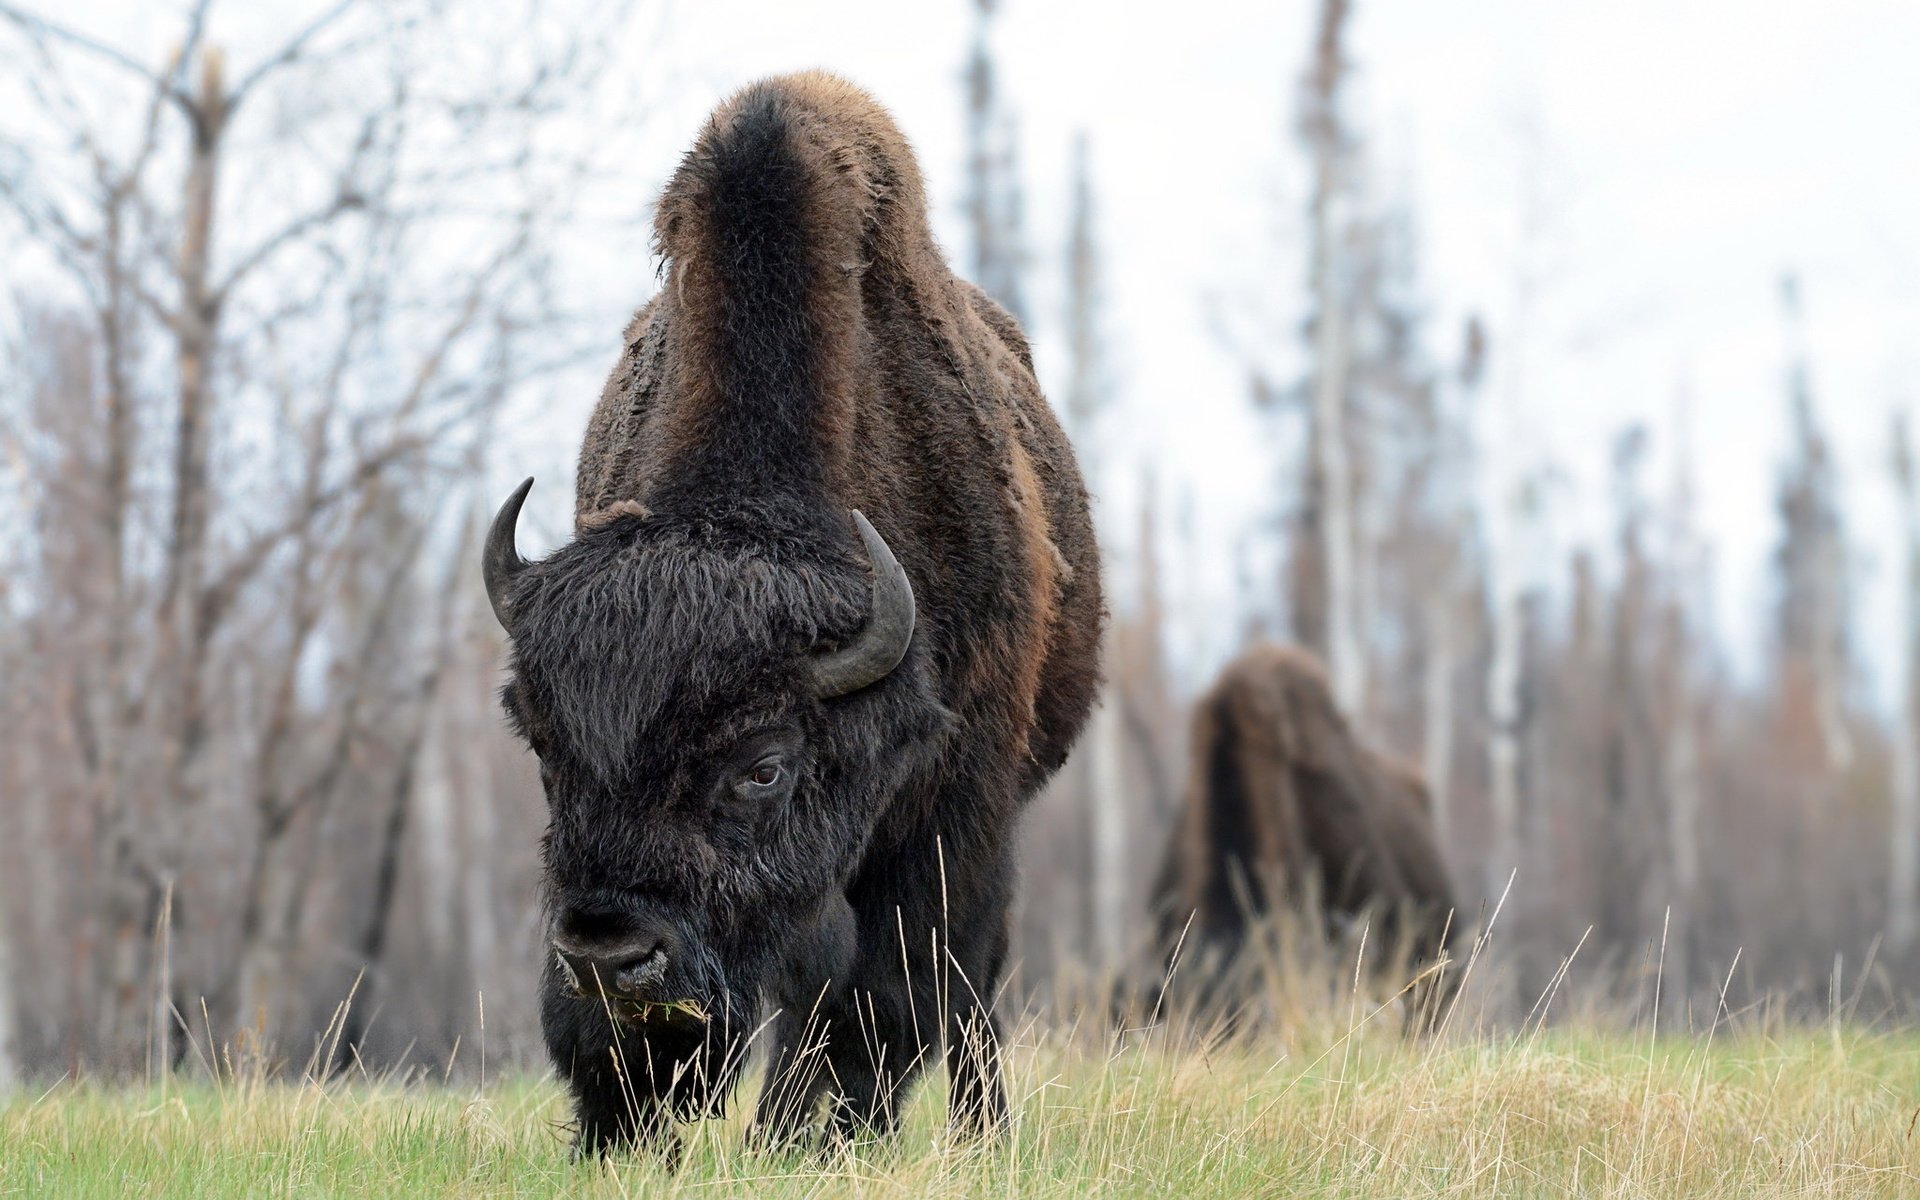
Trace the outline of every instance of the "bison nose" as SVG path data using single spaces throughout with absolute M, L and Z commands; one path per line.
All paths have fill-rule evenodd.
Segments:
M 649 998 L 664 982 L 670 958 L 670 947 L 664 937 L 645 947 L 632 945 L 605 951 L 585 950 L 556 941 L 555 948 L 561 968 L 573 990 L 580 995 L 638 999 Z

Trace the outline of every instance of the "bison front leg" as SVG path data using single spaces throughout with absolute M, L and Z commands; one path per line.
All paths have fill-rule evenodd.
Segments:
M 950 1085 L 950 1122 L 960 1130 L 978 1136 L 994 1131 L 1005 1122 L 1007 1103 L 1001 1069 L 1000 1031 L 990 1003 L 998 988 L 1007 945 L 1005 917 L 1001 917 L 997 934 L 967 974 L 967 985 L 962 992 L 949 992 L 946 1059 Z
M 947 895 L 923 897 L 911 910 L 904 904 L 894 910 L 893 930 L 871 988 L 858 994 L 851 1022 L 858 1034 L 851 1042 L 840 1036 L 834 1061 L 841 1089 L 841 1121 L 856 1128 L 884 1133 L 896 1124 L 898 1106 L 920 1069 L 944 1058 L 950 1081 L 950 1122 L 968 1135 L 987 1133 L 1004 1122 L 1007 1106 L 1002 1078 L 999 1031 L 992 1010 L 1007 952 L 1011 868 L 1002 855 L 976 855 L 964 889 L 951 875 Z
M 799 1013 L 783 1010 L 772 1024 L 772 1051 L 756 1108 L 755 1135 L 765 1146 L 786 1146 L 798 1140 L 812 1118 L 821 1096 L 831 1087 L 832 1075 L 828 1060 L 828 1022 L 818 1013 Z
M 798 1139 L 833 1080 L 827 1054 L 837 1016 L 844 1019 L 844 997 L 858 947 L 858 922 L 844 894 L 837 891 L 824 900 L 809 926 L 787 946 L 775 994 L 779 1007 L 769 1026 L 772 1051 L 756 1111 L 755 1134 L 767 1145 L 784 1145 Z

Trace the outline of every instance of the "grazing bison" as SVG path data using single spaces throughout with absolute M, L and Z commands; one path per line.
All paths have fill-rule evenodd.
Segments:
M 1320 666 L 1302 651 L 1266 644 L 1252 649 L 1230 664 L 1196 708 L 1192 726 L 1190 782 L 1154 893 L 1162 947 L 1190 962 L 1225 961 L 1240 947 L 1256 914 L 1315 899 L 1333 925 L 1370 910 L 1376 914 L 1375 930 L 1388 939 L 1401 938 L 1417 964 L 1434 960 L 1456 938 L 1455 903 L 1432 828 L 1426 787 L 1412 769 L 1361 746 L 1338 711 Z M 1414 1012 L 1431 1022 L 1446 992 L 1424 984 L 1414 995 Z
M 839 1132 L 886 1131 L 903 1091 L 930 1057 L 945 1054 L 956 1121 L 986 1128 L 1005 1111 L 991 1007 L 1006 955 L 1018 812 L 1067 755 L 1096 689 L 1101 580 L 1084 487 L 1068 445 L 1038 388 L 1019 326 L 978 289 L 952 276 L 929 232 L 921 176 L 902 134 L 873 99 L 837 77 L 805 73 L 751 85 L 718 108 L 664 191 L 654 224 L 665 287 L 633 320 L 581 449 L 574 539 L 537 563 L 517 555 L 514 526 L 531 479 L 501 507 L 485 544 L 485 585 L 513 647 L 503 707 L 538 757 L 550 815 L 543 853 L 552 949 L 541 992 L 544 1037 L 575 1099 L 580 1149 L 672 1141 L 671 1122 L 721 1112 L 751 1038 L 765 1026 L 773 1051 L 758 1121 L 776 1139 L 798 1133 L 825 1096 Z

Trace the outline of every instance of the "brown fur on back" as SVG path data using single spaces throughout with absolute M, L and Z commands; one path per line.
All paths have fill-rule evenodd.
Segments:
M 1192 773 L 1154 897 L 1166 948 L 1181 937 L 1236 945 L 1251 917 L 1281 905 L 1299 905 L 1311 891 L 1330 913 L 1355 913 L 1372 906 L 1391 930 L 1406 913 L 1414 923 L 1404 931 L 1417 958 L 1430 958 L 1454 937 L 1449 917 L 1456 905 L 1424 799 L 1425 785 L 1411 767 L 1362 746 L 1338 710 L 1320 664 L 1299 649 L 1269 644 L 1253 647 L 1230 664 L 1196 706 L 1192 726 Z
M 809 72 L 767 80 L 742 91 L 717 109 L 663 194 L 654 229 L 667 269 L 664 290 L 628 325 L 622 356 L 592 417 L 579 464 L 575 522 L 585 530 L 624 505 L 659 511 L 736 507 L 757 492 L 788 494 L 843 532 L 846 508 L 865 511 L 908 571 L 920 606 L 920 636 L 942 668 L 947 702 L 962 721 L 987 724 L 1023 797 L 1059 765 L 1084 720 L 1098 677 L 1100 573 L 1085 491 L 1069 446 L 1034 378 L 1028 346 L 1015 321 L 974 286 L 953 276 L 931 235 L 922 180 L 909 145 L 885 110 L 862 90 L 830 74 Z M 792 209 L 803 232 L 804 318 L 791 339 L 803 348 L 807 394 L 794 419 L 808 422 L 802 452 L 778 460 L 758 458 L 769 444 L 791 444 L 760 389 L 730 394 L 742 381 L 737 359 L 774 360 L 778 353 L 744 354 L 761 331 L 743 325 L 728 265 L 743 235 L 723 227 L 730 160 L 743 136 L 772 112 L 794 177 Z M 999 809 L 998 788 L 983 798 Z

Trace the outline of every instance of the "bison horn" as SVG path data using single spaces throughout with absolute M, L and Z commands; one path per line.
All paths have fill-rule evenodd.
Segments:
M 909 580 L 882 537 L 860 511 L 853 510 L 852 519 L 864 543 L 873 578 L 870 617 L 864 629 L 847 645 L 815 656 L 811 665 L 817 695 L 827 699 L 861 689 L 883 678 L 897 666 L 907 651 L 915 626 L 915 601 Z
M 518 516 L 534 481 L 530 476 L 510 495 L 497 512 L 488 531 L 483 554 L 483 576 L 488 597 L 495 615 L 503 627 L 511 632 L 510 612 L 513 586 L 517 577 L 529 564 L 518 554 L 515 537 Z

